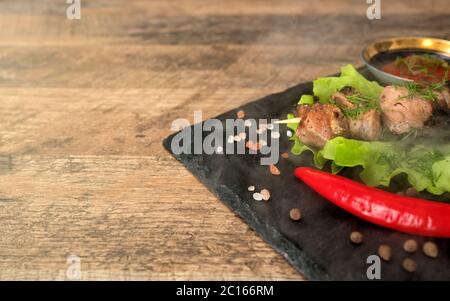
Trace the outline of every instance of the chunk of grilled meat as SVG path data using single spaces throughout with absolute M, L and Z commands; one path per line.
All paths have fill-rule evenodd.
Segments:
M 306 145 L 318 148 L 323 148 L 327 141 L 335 137 L 347 135 L 348 129 L 348 123 L 342 111 L 336 106 L 329 104 L 321 104 L 317 103 L 311 106 L 307 105 L 299 105 L 297 108 L 297 116 L 302 118 L 297 129 L 296 134 L 300 141 Z
M 348 118 L 349 129 L 350 135 L 352 138 L 371 141 L 374 140 L 378 140 L 380 136 L 382 131 L 381 120 L 381 114 L 375 109 L 370 109 L 366 110 L 362 109 L 362 112 L 357 116 L 353 118 Z M 348 94 L 341 92 L 337 92 L 332 96 L 332 100 L 338 106 L 343 109 L 357 109 L 356 105 L 347 99 Z
M 386 86 L 383 91 L 380 97 L 380 105 L 382 112 L 382 118 L 385 125 L 393 134 L 401 134 L 406 133 L 413 129 L 417 129 L 423 127 L 425 122 L 431 117 L 433 109 L 432 102 L 416 96 L 410 96 L 407 87 Z
M 347 97 L 349 95 L 351 95 L 352 91 L 353 90 L 347 89 L 343 90 L 342 90 L 333 94 L 331 98 L 333 102 L 340 107 L 348 108 L 353 109 L 357 106 L 350 101 L 349 101 Z
M 370 141 L 377 140 L 380 138 L 382 130 L 381 121 L 381 115 L 376 109 L 371 109 L 367 111 L 362 113 L 356 118 L 349 119 L 349 126 L 350 134 L 352 138 Z

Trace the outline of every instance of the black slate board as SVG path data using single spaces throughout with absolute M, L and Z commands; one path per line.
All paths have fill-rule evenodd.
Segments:
M 260 165 L 259 157 L 254 155 L 225 155 L 221 154 L 207 155 L 172 155 L 185 165 L 188 170 L 235 213 L 245 220 L 253 229 L 277 251 L 285 257 L 300 273 L 313 280 L 367 280 L 366 272 L 369 265 L 366 261 L 369 255 L 376 254 L 380 244 L 389 244 L 393 250 L 393 258 L 388 262 L 381 261 L 381 280 L 450 280 L 450 240 L 434 239 L 439 248 L 439 256 L 435 259 L 428 258 L 420 250 L 414 254 L 407 254 L 402 248 L 405 239 L 415 238 L 421 246 L 429 239 L 409 235 L 372 225 L 349 214 L 325 200 L 305 185 L 294 178 L 293 171 L 296 166 L 312 166 L 311 156 L 307 154 L 297 157 L 291 154 L 288 159 L 280 158 L 278 165 L 282 175 L 277 177 L 270 174 L 268 167 Z M 222 120 L 235 117 L 238 110 L 245 110 L 245 118 L 264 119 L 278 118 L 285 119 L 302 94 L 312 94 L 312 83 L 308 82 L 290 88 L 283 92 L 270 95 L 223 114 L 215 118 Z M 270 202 L 252 200 L 252 194 L 247 188 L 251 185 L 255 185 L 257 189 L 266 188 L 271 192 Z M 289 151 L 292 142 L 288 141 L 285 126 L 280 126 L 280 152 Z M 364 243 L 358 246 L 351 244 L 348 237 L 354 229 L 364 233 Z M 406 272 L 402 267 L 402 260 L 407 257 L 414 259 L 418 265 L 415 273 Z M 289 217 L 289 210 L 294 207 L 301 208 L 303 217 L 301 222 L 292 222 Z M 172 139 L 175 133 L 164 140 L 163 144 L 169 152 Z M 355 175 L 355 171 L 347 170 Z

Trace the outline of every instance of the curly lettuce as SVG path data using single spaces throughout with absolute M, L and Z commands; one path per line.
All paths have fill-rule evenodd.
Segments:
M 351 87 L 358 91 L 361 95 L 371 99 L 378 99 L 383 89 L 377 82 L 368 80 L 356 70 L 353 66 L 349 64 L 341 68 L 341 73 L 339 77 L 325 77 L 319 78 L 313 82 L 313 94 L 318 97 L 321 103 L 328 103 L 331 96 L 336 92 L 346 87 Z
M 349 139 L 342 137 L 337 137 L 328 141 L 322 150 L 313 152 L 315 157 L 319 157 L 323 161 L 331 161 L 337 170 L 332 171 L 336 173 L 340 171 L 340 168 L 349 167 L 361 166 L 363 170 L 360 175 L 363 182 L 370 186 L 389 186 L 392 178 L 400 174 L 405 174 L 409 183 L 418 191 L 427 191 L 435 195 L 440 195 L 446 192 L 450 191 L 450 153 L 430 147 L 422 145 L 417 145 L 413 147 L 409 147 L 392 142 L 372 142 Z M 443 147 L 444 150 L 449 148 Z
M 361 166 L 362 170 L 360 177 L 363 182 L 369 186 L 382 186 L 389 187 L 391 181 L 396 175 L 405 174 L 408 181 L 417 191 L 423 191 L 425 190 L 434 195 L 440 195 L 446 192 L 450 192 L 450 153 L 419 145 L 411 148 L 402 147 L 391 142 L 371 142 L 338 137 L 328 141 L 322 150 L 316 150 L 301 143 L 297 137 L 292 137 L 294 144 L 291 150 L 292 154 L 299 155 L 306 151 L 312 152 L 314 156 L 314 162 L 317 168 L 323 168 L 327 162 L 331 162 L 331 169 L 334 174 L 339 173 L 343 168 Z

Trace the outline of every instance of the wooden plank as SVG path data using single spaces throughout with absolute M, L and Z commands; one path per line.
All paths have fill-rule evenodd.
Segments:
M 83 279 L 231 279 L 277 279 L 282 278 L 297 279 L 298 277 L 281 257 L 277 255 L 244 224 L 219 202 L 202 186 L 197 184 L 191 175 L 170 157 L 118 156 L 72 156 L 66 157 L 44 156 L 16 156 L 12 162 L 13 168 L 8 175 L 0 175 L 0 218 L 2 225 L 0 232 L 0 278 L 29 279 L 64 279 L 67 266 L 65 259 L 70 253 L 81 257 Z M 178 193 L 172 193 L 175 186 Z
M 383 20 L 370 22 L 365 16 L 366 4 L 362 1 L 228 1 L 210 2 L 190 0 L 178 1 L 115 0 L 83 1 L 81 21 L 67 21 L 64 1 L 9 0 L 0 2 L 0 240 L 0 279 L 66 279 L 67 255 L 74 254 L 81 257 L 82 279 L 303 279 L 287 263 L 227 209 L 162 149 L 161 140 L 170 133 L 171 122 L 177 118 L 193 119 L 193 111 L 201 109 L 206 119 L 273 92 L 280 91 L 299 82 L 335 72 L 344 63 L 359 64 L 359 51 L 364 44 L 377 37 L 400 35 L 431 35 L 449 38 L 450 14 L 446 0 L 411 1 L 390 1 L 383 5 Z

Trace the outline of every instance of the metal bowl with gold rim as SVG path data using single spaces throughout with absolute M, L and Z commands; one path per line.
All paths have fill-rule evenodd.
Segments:
M 399 85 L 405 84 L 413 80 L 389 73 L 383 70 L 383 66 L 395 60 L 400 57 L 405 57 L 409 55 L 418 54 L 418 55 L 425 54 L 435 57 L 450 63 L 450 41 L 442 39 L 421 37 L 397 37 L 378 40 L 371 43 L 362 50 L 361 57 L 370 72 L 376 79 L 379 83 L 386 85 L 392 84 Z

